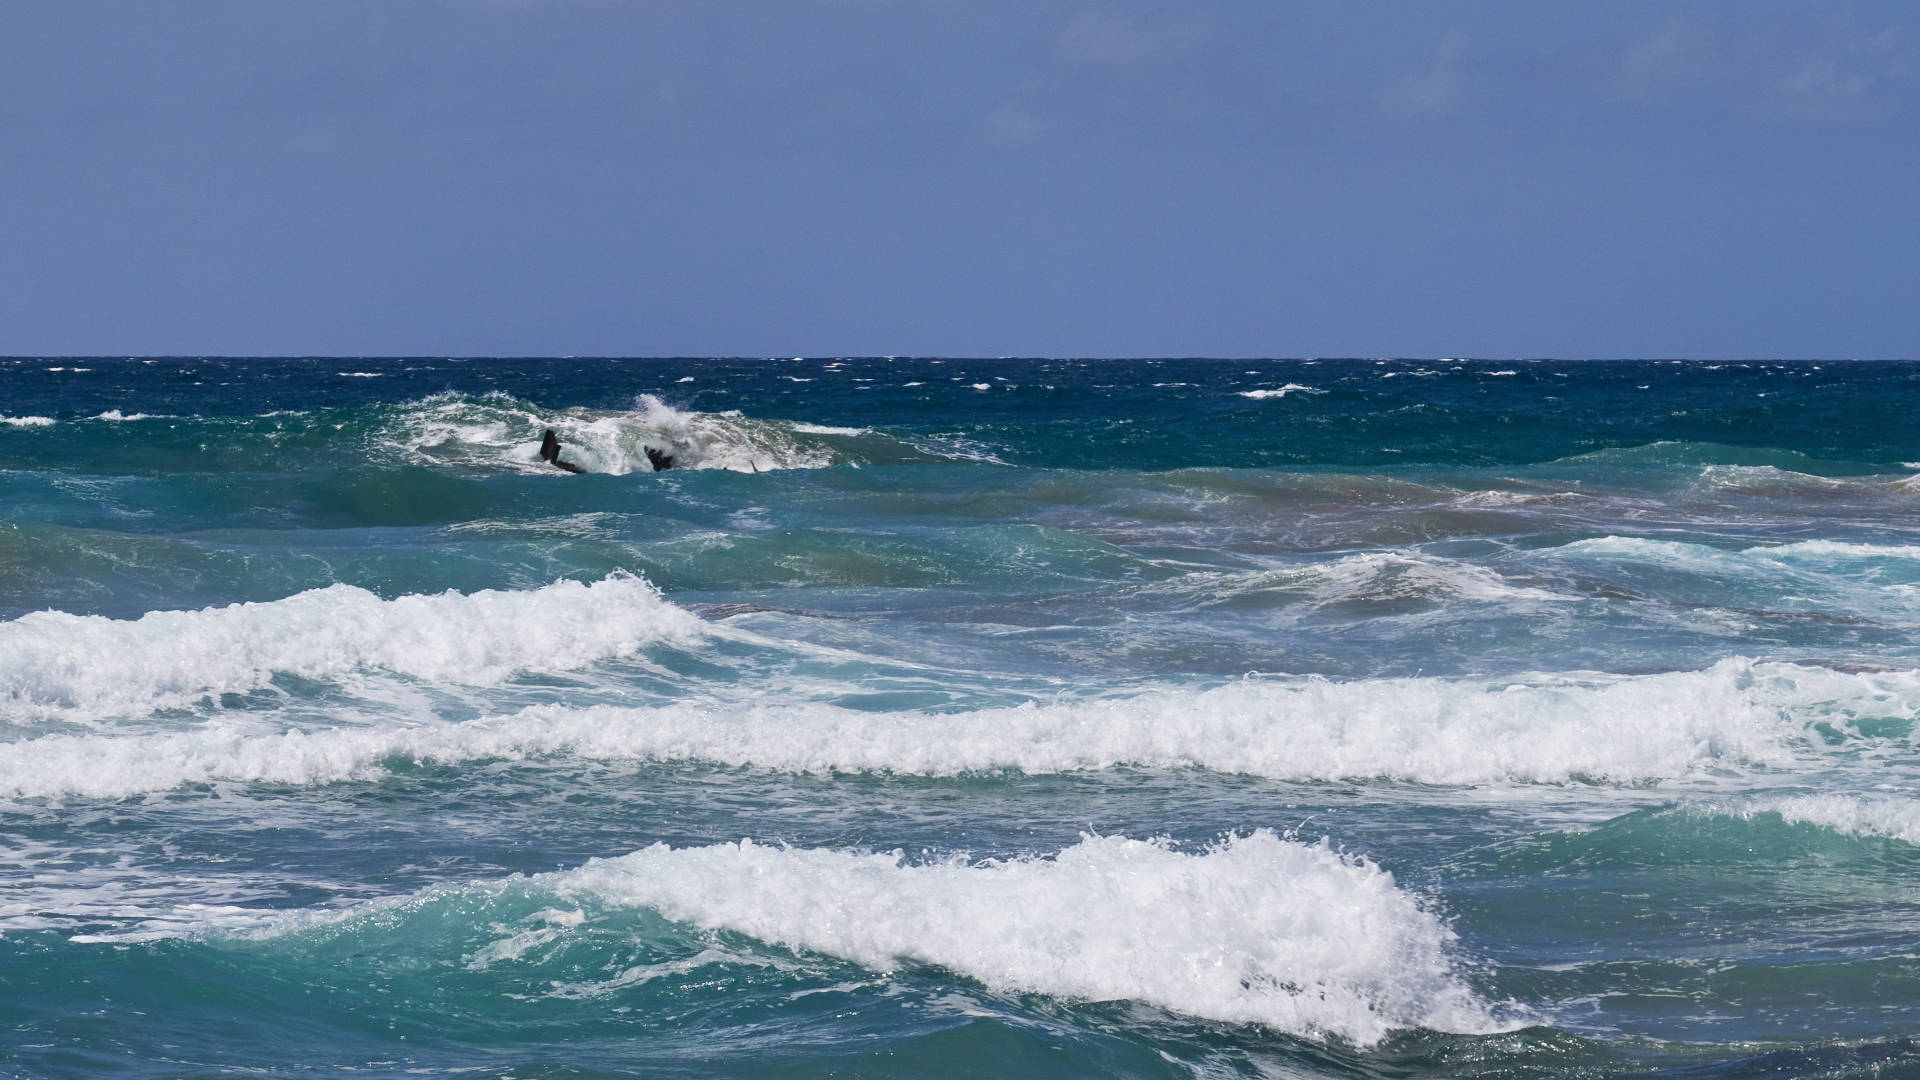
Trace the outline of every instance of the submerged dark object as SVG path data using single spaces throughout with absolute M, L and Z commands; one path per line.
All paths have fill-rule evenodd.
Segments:
M 577 466 L 559 459 L 560 444 L 553 429 L 546 429 L 543 435 L 540 451 L 541 458 L 556 467 L 571 473 L 583 473 L 583 469 Z
M 587 471 L 581 467 L 560 459 L 560 443 L 553 429 L 544 430 L 539 452 L 541 458 L 548 463 L 566 472 L 578 474 Z M 674 467 L 675 456 L 650 446 L 642 447 L 655 473 Z

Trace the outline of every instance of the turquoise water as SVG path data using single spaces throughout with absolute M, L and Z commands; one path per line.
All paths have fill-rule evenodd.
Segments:
M 602 1076 L 1920 1076 L 1920 754 L 1920 363 L 1345 360 L 600 359 L 0 359 L 0 1074 L 27 1076 Z M 552 469 L 536 453 L 548 427 L 584 476 Z M 680 466 L 654 474 L 649 445 Z

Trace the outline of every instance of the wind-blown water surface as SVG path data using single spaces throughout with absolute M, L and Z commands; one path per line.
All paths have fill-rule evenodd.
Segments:
M 0 1071 L 28 1076 L 437 1075 L 1617 1076 L 1920 1075 L 1920 753 L 1920 364 L 1476 361 L 19 359 L 0 365 Z M 537 456 L 546 427 L 586 475 L 566 475 Z M 649 445 L 681 466 L 654 474 Z

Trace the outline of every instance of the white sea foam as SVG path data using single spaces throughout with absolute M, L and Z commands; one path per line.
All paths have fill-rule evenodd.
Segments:
M 1862 836 L 1892 839 L 1920 846 L 1920 803 L 1908 798 L 1863 796 L 1844 794 L 1806 794 L 1802 795 L 1761 797 L 1743 801 L 1724 808 L 1709 808 L 1744 818 L 1769 813 L 1777 814 L 1790 824 L 1808 824 L 1848 836 Z
M 1612 561 L 1628 561 L 1654 564 L 1706 573 L 1760 572 L 1761 568 L 1750 560 L 1741 559 L 1741 552 L 1688 542 L 1623 536 L 1606 536 L 1575 541 L 1543 552 L 1547 557 L 1572 557 Z
M 1296 563 L 1255 571 L 1195 573 L 1139 589 L 1141 596 L 1194 596 L 1203 604 L 1239 602 L 1265 592 L 1316 606 L 1399 599 L 1442 598 L 1490 604 L 1530 605 L 1571 599 L 1543 589 L 1510 583 L 1491 570 L 1456 560 L 1397 552 L 1364 552 L 1321 562 Z
M 1572 542 L 1550 551 L 1549 555 L 1641 562 L 1708 575 L 1736 575 L 1782 582 L 1784 573 L 1807 579 L 1871 575 L 1890 562 L 1920 561 L 1920 546 L 1875 544 L 1817 540 L 1729 549 L 1702 544 L 1635 537 L 1609 536 Z M 1882 600 L 1911 586 L 1880 584 Z
M 1696 485 L 1708 491 L 1769 497 L 1802 497 L 1835 496 L 1868 491 L 1881 484 L 1876 481 L 1828 477 L 1779 468 L 1771 465 L 1710 465 L 1701 469 Z
M 712 468 L 749 472 L 791 468 L 819 468 L 831 464 L 830 454 L 817 447 L 802 447 L 785 431 L 767 422 L 677 410 L 651 395 L 641 395 L 637 402 L 644 431 L 662 433 L 678 457 L 676 468 Z M 616 433 L 621 432 L 621 420 L 614 423 Z
M 12 709 L 137 710 L 192 700 L 201 694 L 261 687 L 278 671 L 320 679 L 371 667 L 431 681 L 493 682 L 517 670 L 570 668 L 631 651 L 653 640 L 694 637 L 704 625 L 696 616 L 665 601 L 649 583 L 632 575 L 616 574 L 590 585 L 566 580 L 528 592 L 487 591 L 403 596 L 388 601 L 362 589 L 339 584 L 277 600 L 190 611 L 159 611 L 131 621 L 40 611 L 0 625 L 0 704 Z
M 916 449 L 935 457 L 953 460 L 972 461 L 1003 466 L 1009 463 L 995 453 L 995 448 L 985 443 L 953 434 L 908 439 L 909 444 Z
M 234 875 L 157 871 L 151 864 L 125 851 L 102 850 L 77 863 L 58 858 L 47 860 L 45 851 L 0 848 L 0 859 L 18 866 L 33 865 L 31 875 L 10 877 L 6 890 L 0 890 L 0 935 L 33 930 L 71 930 L 117 923 L 122 929 L 93 936 L 92 940 L 139 940 L 261 930 L 273 926 L 276 914 L 269 905 L 282 896 L 289 882 Z
M 1190 1016 L 1369 1046 L 1400 1029 L 1486 1034 L 1515 1028 L 1532 1018 L 1521 1007 L 1486 1003 L 1461 978 L 1453 954 L 1458 938 L 1421 900 L 1369 860 L 1259 830 L 1188 853 L 1165 842 L 1090 835 L 1052 856 L 973 860 L 962 855 L 912 864 L 902 855 L 771 846 L 750 841 L 677 849 L 661 844 L 568 870 L 461 886 L 440 886 L 351 908 L 272 913 L 223 905 L 175 906 L 162 918 L 119 932 L 77 934 L 74 943 L 110 943 L 169 937 L 235 936 L 258 939 L 317 932 L 335 936 L 405 918 L 411 912 L 454 904 L 463 918 L 484 920 L 498 897 L 547 899 L 549 907 L 490 929 L 507 934 L 467 956 L 469 967 L 542 964 L 565 939 L 612 907 L 639 907 L 702 930 L 726 930 L 803 954 L 795 959 L 711 945 L 685 958 L 637 967 L 599 984 L 551 980 L 554 998 L 579 999 L 721 963 L 807 971 L 812 953 L 862 965 L 886 978 L 905 965 L 941 966 L 1003 993 L 1036 993 L 1074 1001 L 1135 1001 Z
M 496 963 L 521 960 L 530 951 L 549 944 L 584 923 L 585 915 L 577 910 L 548 909 L 536 913 L 532 918 L 538 925 L 516 932 L 481 949 L 468 960 L 468 970 L 482 970 Z
M 793 437 L 797 427 L 745 418 L 735 411 L 718 414 L 681 411 L 648 394 L 639 395 L 632 410 L 608 411 L 573 409 L 547 411 L 501 394 L 476 398 L 445 394 L 407 405 L 386 438 L 402 452 L 424 462 L 489 467 L 505 466 L 528 472 L 562 475 L 538 457 L 542 431 L 553 429 L 562 444 L 561 458 L 594 473 L 626 474 L 654 469 L 645 451 L 650 447 L 674 457 L 674 468 L 723 469 L 744 472 L 827 467 L 834 460 L 826 447 L 804 445 Z
M 596 760 L 702 761 L 794 772 L 882 772 L 936 776 L 1004 770 L 1041 774 L 1117 767 L 1196 768 L 1289 780 L 1382 779 L 1457 786 L 1588 783 L 1635 785 L 1677 780 L 1724 780 L 1746 769 L 1791 770 L 1827 761 L 1832 752 L 1808 725 L 1844 729 L 1856 719 L 1920 716 L 1920 672 L 1844 673 L 1814 667 L 1729 660 L 1703 671 L 1644 676 L 1542 676 L 1523 681 L 1440 679 L 1244 681 L 1209 689 L 1168 689 L 1136 696 L 946 713 L 865 711 L 818 703 L 686 704 L 649 708 L 540 706 L 471 722 L 382 729 L 358 727 L 264 735 L 229 726 L 142 736 L 51 735 L 12 744 L 0 762 L 0 797 L 116 797 L 220 780 L 312 784 L 378 777 L 395 757 L 447 762 L 571 755 Z
M 130 414 L 123 414 L 118 408 L 99 413 L 94 419 L 105 421 L 119 422 L 134 421 L 157 418 L 157 414 L 149 414 L 138 412 Z
M 1381 595 L 1448 595 L 1481 602 L 1550 601 L 1565 599 L 1543 589 L 1511 584 L 1489 569 L 1461 562 L 1428 556 L 1386 552 L 1370 552 L 1342 557 L 1330 563 L 1292 569 L 1288 573 L 1304 573 L 1319 579 L 1314 590 L 1317 600 L 1330 602 Z
M 1456 938 L 1444 923 L 1373 863 L 1262 830 L 1189 855 L 1158 842 L 1091 836 L 1051 857 L 909 864 L 900 855 L 771 847 L 749 841 L 682 850 L 660 845 L 535 880 L 563 895 L 652 908 L 673 920 L 741 933 L 772 944 L 833 955 L 885 973 L 905 964 L 933 964 L 969 976 L 1000 992 L 1044 994 L 1071 1000 L 1135 1000 L 1198 1018 L 1259 1025 L 1306 1037 L 1336 1036 L 1365 1047 L 1402 1028 L 1480 1034 L 1519 1026 L 1476 996 L 1457 975 L 1449 952 Z
M 825 435 L 854 436 L 868 434 L 871 429 L 823 425 L 807 423 L 794 423 L 791 428 L 795 433 Z
M 1288 383 L 1279 388 L 1258 389 L 1239 392 L 1239 396 L 1257 400 L 1273 398 L 1283 398 L 1289 394 L 1297 392 L 1313 394 L 1323 394 L 1327 391 L 1309 386 L 1293 383 Z
M 1592 498 L 1580 493 L 1567 491 L 1557 492 L 1529 492 L 1494 490 L 1484 490 L 1465 493 L 1452 501 L 1457 505 L 1482 508 L 1495 508 L 1564 503 Z
M 1824 559 L 1885 559 L 1920 560 L 1920 545 L 1892 545 L 1853 543 L 1825 540 L 1813 540 L 1743 549 L 1743 554 L 1771 559 L 1790 559 L 1801 558 Z
M 0 422 L 15 427 L 36 427 L 53 425 L 55 421 L 49 417 L 33 415 L 15 417 L 11 416 L 0 416 Z
M 546 996 L 562 1000 L 589 1000 L 601 998 L 664 978 L 680 978 L 702 969 L 715 966 L 769 968 L 797 971 L 801 966 L 790 961 L 773 958 L 743 950 L 709 947 L 689 957 L 628 967 L 609 978 L 577 982 L 554 981 Z M 821 992 L 816 989 L 795 992 L 790 998 Z M 534 947 L 551 943 L 563 937 L 557 934 L 552 938 L 538 942 Z M 837 984 L 835 989 L 849 989 L 859 984 Z

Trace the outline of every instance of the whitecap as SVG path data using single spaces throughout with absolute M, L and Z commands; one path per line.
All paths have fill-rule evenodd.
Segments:
M 1401 1029 L 1481 1034 L 1515 1029 L 1532 1018 L 1517 1006 L 1494 1007 L 1475 994 L 1456 969 L 1457 935 L 1420 899 L 1370 860 L 1261 829 L 1186 852 L 1166 841 L 1091 835 L 1055 854 L 978 860 L 959 855 L 913 863 L 899 851 L 881 853 L 774 846 L 750 840 L 679 849 L 660 844 L 567 870 L 460 887 L 438 887 L 340 912 L 318 910 L 241 923 L 213 916 L 202 933 L 262 938 L 316 932 L 344 936 L 412 917 L 488 919 L 498 902 L 551 904 L 472 956 L 469 965 L 544 963 L 543 947 L 576 930 L 575 911 L 639 907 L 703 931 L 725 930 L 802 956 L 781 963 L 805 970 L 809 953 L 859 964 L 887 978 L 905 965 L 934 965 L 976 980 L 997 993 L 1045 995 L 1068 1001 L 1134 1001 L 1182 1015 L 1370 1047 Z M 634 969 L 630 984 L 734 959 L 706 944 L 683 960 Z M 606 988 L 552 980 L 559 997 L 595 996 Z
M 1205 689 L 1167 688 L 1129 696 L 942 713 L 869 711 L 811 702 L 688 702 L 652 707 L 546 705 L 461 723 L 259 734 L 219 723 L 192 731 L 126 736 L 56 734 L 11 744 L 0 762 L 0 797 L 118 797 L 214 780 L 311 784 L 378 778 L 396 757 L 451 763 L 567 756 L 592 760 L 700 761 L 797 773 L 886 773 L 945 777 L 1008 770 L 1040 775 L 1128 767 L 1193 768 L 1294 781 L 1377 779 L 1466 787 L 1580 783 L 1635 786 L 1672 781 L 1726 782 L 1743 770 L 1793 770 L 1829 760 L 1829 731 L 1852 731 L 1855 744 L 1875 742 L 1854 727 L 1857 719 L 1920 714 L 1920 672 L 1845 673 L 1807 666 L 1730 660 L 1701 671 L 1642 676 L 1537 676 L 1513 680 L 1410 678 L 1353 681 L 1252 679 Z
M 1294 383 L 1289 383 L 1277 389 L 1258 389 L 1239 392 L 1239 396 L 1257 400 L 1273 398 L 1283 398 L 1290 393 L 1299 392 L 1314 394 L 1325 394 L 1325 390 Z
M 142 710 L 191 700 L 203 694 L 262 687 L 279 671 L 312 678 L 338 677 L 366 667 L 427 680 L 478 683 L 497 681 L 520 669 L 572 669 L 664 639 L 690 639 L 704 632 L 701 619 L 663 599 L 650 583 L 622 572 L 589 585 L 565 580 L 531 591 L 407 595 L 388 600 L 344 583 L 276 600 L 186 611 L 156 611 L 130 621 L 43 611 L 0 624 L 0 702 L 16 709 L 109 711 Z
M 403 454 L 425 463 L 507 468 L 540 475 L 564 476 L 538 457 L 542 431 L 552 428 L 562 444 L 562 458 L 590 472 L 620 475 L 653 470 L 648 447 L 670 455 L 676 469 L 722 469 L 745 472 L 827 467 L 835 460 L 826 448 L 795 441 L 791 425 L 748 418 L 734 409 L 719 414 L 678 410 L 651 394 L 639 394 L 631 411 L 545 410 L 501 394 L 479 398 L 444 393 L 405 406 L 381 438 Z
M 1731 800 L 1694 803 L 1680 806 L 1674 812 L 1697 816 L 1726 816 L 1748 821 L 1767 815 L 1775 815 L 1788 824 L 1813 826 L 1843 836 L 1889 839 L 1920 846 L 1920 802 L 1904 797 L 1831 792 L 1827 793 L 1774 794 L 1758 795 Z
M 1448 951 L 1457 938 L 1442 921 L 1372 862 L 1260 830 L 1188 855 L 1163 842 L 1091 835 L 1051 857 L 910 864 L 901 856 L 735 843 L 674 850 L 663 844 L 552 876 L 544 883 L 561 893 L 641 906 L 702 928 L 731 930 L 769 943 L 834 955 L 885 973 L 904 963 L 934 964 L 968 976 L 1001 993 L 1037 993 L 1072 1000 L 1132 1000 L 1211 1020 L 1256 1024 L 1304 1037 L 1336 1036 L 1366 1047 L 1403 1028 L 1482 1034 L 1519 1026 L 1481 1001 L 1456 974 Z

